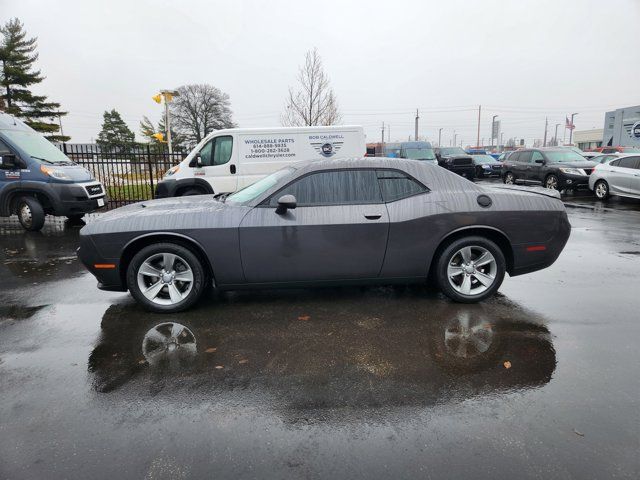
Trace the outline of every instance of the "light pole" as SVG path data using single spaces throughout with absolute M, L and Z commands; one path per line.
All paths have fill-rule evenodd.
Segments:
M 454 129 L 453 142 L 453 146 L 456 146 L 457 144 L 457 134 Z
M 499 115 L 494 115 L 492 118 L 492 124 L 491 141 L 491 145 L 493 148 L 493 140 L 495 135 L 496 141 L 497 144 L 498 139 L 497 135 L 495 131 L 495 120 L 498 116 Z
M 574 117 L 579 113 L 572 113 L 571 118 L 570 137 L 569 141 L 569 145 L 573 145 L 572 142 L 572 137 L 573 129 L 575 128 L 574 123 Z
M 561 124 L 557 123 L 555 126 L 554 142 L 554 146 L 558 146 L 558 141 L 557 136 L 558 126 Z
M 441 145 L 441 135 L 443 128 L 439 128 L 438 141 L 438 147 L 442 146 Z
M 165 107 L 165 126 L 167 135 L 167 139 L 168 151 L 170 155 L 172 152 L 171 129 L 169 107 L 168 103 L 172 101 L 174 97 L 179 96 L 179 92 L 172 90 L 161 90 L 160 94 L 158 94 L 152 97 L 156 103 L 161 103 L 162 99 L 164 99 Z

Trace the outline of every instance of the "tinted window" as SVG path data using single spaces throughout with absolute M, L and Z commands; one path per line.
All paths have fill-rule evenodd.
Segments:
M 277 206 L 277 201 L 281 196 L 290 194 L 296 197 L 298 207 L 320 205 L 362 204 L 381 203 L 382 199 L 375 170 L 342 170 L 340 171 L 327 171 L 310 174 L 292 183 L 272 196 L 269 203 L 273 206 Z
M 200 150 L 200 154 L 203 166 L 222 165 L 230 161 L 232 150 L 233 140 L 231 136 L 221 136 L 213 139 L 209 142 Z
M 520 152 L 512 152 L 508 157 L 508 161 L 511 162 L 518 162 L 519 160 Z
M 391 202 L 425 192 L 427 189 L 412 178 L 401 172 L 390 170 L 379 170 L 377 173 L 383 200 L 386 202 Z
M 543 156 L 540 152 L 534 151 L 531 156 L 531 161 L 535 163 L 536 160 L 544 160 Z
M 638 167 L 638 160 L 640 157 L 627 157 L 620 159 L 617 164 L 618 167 L 628 168 L 632 168 L 637 169 Z
M 620 162 L 620 160 L 614 160 L 610 162 L 609 165 L 614 166 L 618 166 Z
M 524 151 L 526 152 L 520 152 L 520 154 L 518 160 L 521 163 L 530 163 L 531 161 L 532 152 L 528 151 Z
M 11 152 L 7 145 L 1 140 L 0 141 L 0 156 L 4 155 L 5 154 L 10 154 Z

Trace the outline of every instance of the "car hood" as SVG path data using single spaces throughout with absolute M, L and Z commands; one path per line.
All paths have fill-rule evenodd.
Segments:
M 213 195 L 199 195 L 197 196 L 175 197 L 140 202 L 115 209 L 101 215 L 94 221 L 85 226 L 82 230 L 82 235 L 90 235 L 98 233 L 112 233 L 130 231 L 170 231 L 186 229 L 202 228 L 231 227 L 236 226 L 249 208 L 241 205 L 225 203 L 215 199 Z

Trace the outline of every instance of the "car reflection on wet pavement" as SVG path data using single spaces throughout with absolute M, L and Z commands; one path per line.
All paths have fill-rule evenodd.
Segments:
M 211 295 L 191 311 L 172 315 L 151 314 L 141 309 L 127 294 L 101 292 L 75 259 L 78 228 L 63 222 L 48 222 L 42 233 L 30 234 L 4 222 L 0 259 L 0 478 L 391 478 L 638 478 L 639 377 L 637 272 L 640 265 L 640 207 L 629 202 L 620 210 L 615 202 L 599 209 L 589 208 L 586 199 L 570 199 L 583 205 L 568 209 L 574 232 L 556 265 L 530 276 L 507 278 L 497 297 L 477 305 L 457 305 L 426 287 L 393 287 L 250 291 Z

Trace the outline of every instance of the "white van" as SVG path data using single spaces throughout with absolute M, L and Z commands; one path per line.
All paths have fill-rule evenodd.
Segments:
M 365 155 L 366 149 L 363 128 L 359 126 L 330 126 L 326 127 L 294 127 L 254 129 L 237 128 L 214 131 L 210 134 L 179 164 L 171 168 L 157 185 L 156 198 L 190 195 L 229 193 L 243 188 L 291 163 L 307 160 L 334 158 L 361 157 Z

